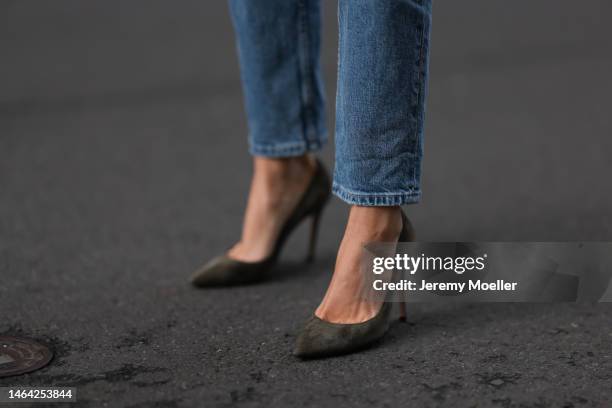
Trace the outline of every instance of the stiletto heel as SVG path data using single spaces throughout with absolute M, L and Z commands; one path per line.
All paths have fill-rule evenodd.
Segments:
M 244 262 L 233 259 L 224 254 L 204 265 L 192 275 L 191 281 L 194 286 L 202 287 L 239 285 L 255 283 L 264 280 L 276 261 L 284 244 L 293 230 L 303 221 L 310 216 L 314 216 L 309 245 L 308 259 L 313 259 L 319 222 L 322 211 L 331 194 L 331 183 L 327 172 L 321 162 L 317 160 L 315 173 L 309 185 L 298 204 L 282 228 L 277 239 L 272 252 L 268 257 L 258 262 Z
M 314 261 L 315 257 L 316 247 L 318 237 L 319 225 L 321 217 L 322 212 L 322 208 L 317 210 L 312 217 L 312 221 L 309 240 L 307 257 L 306 258 L 306 262 L 310 263 Z
M 406 322 L 407 318 L 406 309 L 406 302 L 402 300 L 398 304 L 400 312 L 400 315 L 399 320 L 402 322 Z
M 390 325 L 391 309 L 392 304 L 389 300 L 389 293 L 378 313 L 373 317 L 365 322 L 350 324 L 331 323 L 321 319 L 313 314 L 307 322 L 298 337 L 294 354 L 301 358 L 315 358 L 326 357 L 348 353 L 360 350 L 370 345 L 382 337 L 387 331 Z M 402 211 L 402 229 L 398 241 L 406 241 L 414 237 L 414 232 L 412 226 Z M 399 303 L 401 319 L 406 320 L 405 304 L 403 300 Z
M 407 218 L 402 211 L 402 216 L 403 226 L 402 231 L 398 240 L 398 243 L 405 242 L 411 242 L 416 240 L 416 237 L 414 229 L 408 218 Z M 399 321 L 406 322 L 407 320 L 406 303 L 403 297 L 398 303 L 400 314 Z M 405 294 L 401 294 L 402 298 Z

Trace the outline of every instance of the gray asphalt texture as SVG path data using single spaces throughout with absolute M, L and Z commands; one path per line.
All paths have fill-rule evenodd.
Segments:
M 224 1 L 168 0 L 5 0 L 0 7 L 0 333 L 32 337 L 52 344 L 57 354 L 51 365 L 35 373 L 0 380 L 0 385 L 59 385 L 78 387 L 79 407 L 224 407 L 350 406 L 359 407 L 607 407 L 612 399 L 612 304 L 541 304 L 411 305 L 407 324 L 395 323 L 381 345 L 362 353 L 329 360 L 301 362 L 290 356 L 297 331 L 319 302 L 329 281 L 348 206 L 335 199 L 325 215 L 317 262 L 305 266 L 305 231 L 299 230 L 290 243 L 272 282 L 229 290 L 194 290 L 186 279 L 199 264 L 228 247 L 238 236 L 250 172 L 241 90 L 230 22 Z M 407 209 L 421 241 L 612 240 L 612 126 L 610 112 L 612 57 L 611 1 L 544 1 L 463 0 L 435 2 L 422 203 Z M 324 63 L 332 129 L 336 47 L 335 2 L 325 2 Z M 332 144 L 322 154 L 332 165 Z

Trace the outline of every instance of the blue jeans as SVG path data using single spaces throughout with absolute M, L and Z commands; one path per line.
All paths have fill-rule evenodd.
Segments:
M 420 183 L 424 116 L 427 87 L 431 0 L 339 0 L 339 44 L 335 139 L 336 145 L 333 191 L 339 198 L 351 204 L 367 206 L 387 206 L 414 203 L 421 199 Z M 320 149 L 327 139 L 324 115 L 324 96 L 320 66 L 320 0 L 230 0 L 230 8 L 235 28 L 248 118 L 250 151 L 253 155 L 269 157 L 285 157 L 296 156 Z

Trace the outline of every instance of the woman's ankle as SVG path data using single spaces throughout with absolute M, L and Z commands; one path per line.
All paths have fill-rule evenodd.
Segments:
M 281 158 L 254 157 L 253 162 L 253 167 L 255 176 L 276 180 L 286 180 L 296 178 L 305 175 L 311 175 L 316 169 L 316 159 L 310 154 L 305 154 L 300 156 Z
M 353 205 L 350 210 L 345 236 L 349 233 L 349 229 L 358 236 L 368 235 L 372 241 L 392 241 L 397 239 L 402 229 L 402 224 L 401 207 L 397 206 L 381 206 L 377 207 L 371 206 L 357 206 Z

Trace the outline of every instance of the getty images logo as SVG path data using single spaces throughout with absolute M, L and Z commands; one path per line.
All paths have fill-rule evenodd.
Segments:
M 381 274 L 387 270 L 400 270 L 408 272 L 413 275 L 419 271 L 452 271 L 458 274 L 462 274 L 467 271 L 482 271 L 486 266 L 487 253 L 477 257 L 456 257 L 426 256 L 423 254 L 417 257 L 413 257 L 406 254 L 398 254 L 394 257 L 375 257 L 373 260 L 373 274 Z

